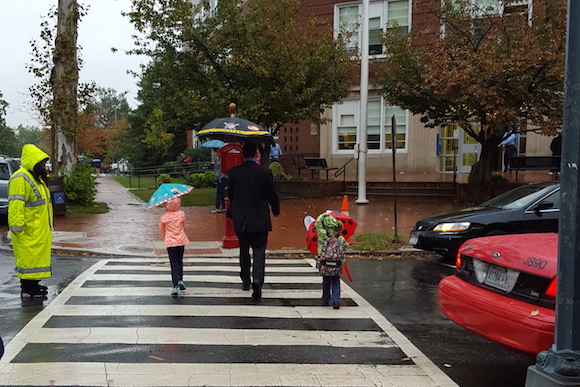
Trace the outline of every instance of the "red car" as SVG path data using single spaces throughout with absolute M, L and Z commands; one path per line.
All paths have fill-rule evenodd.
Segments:
M 439 307 L 443 314 L 458 324 L 484 338 L 501 344 L 519 352 L 532 356 L 551 347 L 554 342 L 555 308 L 558 243 L 557 233 L 538 233 L 536 234 L 515 234 L 484 237 L 468 240 L 460 247 L 456 261 L 457 269 L 455 275 L 444 278 L 438 286 Z

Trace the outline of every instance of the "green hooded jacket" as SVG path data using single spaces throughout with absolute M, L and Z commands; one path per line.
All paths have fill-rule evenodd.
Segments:
M 343 236 L 339 234 L 338 227 L 338 221 L 332 216 L 328 213 L 324 213 L 319 215 L 315 221 L 315 229 L 317 233 L 318 240 L 317 249 L 317 253 L 320 257 L 325 242 L 328 236 L 336 236 L 342 245 L 345 250 L 348 246 L 348 243 Z
M 44 181 L 35 178 L 33 172 L 34 166 L 41 161 L 48 158 L 47 154 L 32 144 L 27 144 L 23 146 L 21 158 L 21 168 L 14 172 L 10 179 L 9 188 L 8 224 L 10 229 L 18 277 L 22 279 L 35 280 L 51 277 L 51 254 L 53 223 L 53 213 L 50 192 Z

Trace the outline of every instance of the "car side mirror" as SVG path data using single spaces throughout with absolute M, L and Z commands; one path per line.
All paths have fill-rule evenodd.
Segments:
M 537 213 L 539 213 L 544 210 L 550 209 L 554 207 L 554 203 L 550 202 L 542 202 L 535 207 L 534 210 Z

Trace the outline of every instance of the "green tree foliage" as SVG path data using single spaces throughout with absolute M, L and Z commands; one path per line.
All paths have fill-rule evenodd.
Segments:
M 1 91 L 0 92 L 0 126 L 2 126 L 6 125 L 5 117 L 6 115 L 6 110 L 9 105 L 6 101 L 2 99 L 3 95 Z
M 47 148 L 41 143 L 44 141 L 38 128 L 32 127 L 26 127 L 19 125 L 15 130 L 19 145 L 21 148 L 25 144 L 33 144 L 41 147 L 41 149 Z
M 154 157 L 154 161 L 163 164 L 168 150 L 171 145 L 174 134 L 167 132 L 163 116 L 161 109 L 154 109 L 145 126 L 145 138 L 142 140 L 149 149 L 153 150 Z
M 0 154 L 15 157 L 19 156 L 20 152 L 18 141 L 14 132 L 8 127 L 7 127 L 5 122 L 6 108 L 10 105 L 2 99 L 3 94 L 0 91 Z
M 172 154 L 180 154 L 185 147 L 185 129 L 197 130 L 214 118 L 227 116 L 229 103 L 236 103 L 239 116 L 270 128 L 286 123 L 306 119 L 319 120 L 321 111 L 347 96 L 355 65 L 346 51 L 344 41 L 332 39 L 332 26 L 316 25 L 314 19 L 302 22 L 299 18 L 301 0 L 219 1 L 217 9 L 210 14 L 206 2 L 194 8 L 188 0 L 133 0 L 132 10 L 128 14 L 137 31 L 145 37 L 137 41 L 133 54 L 144 54 L 152 58 L 141 76 L 139 98 L 142 104 L 136 112 L 134 124 L 143 124 L 154 109 L 162 109 L 167 131 L 177 134 Z
M 126 118 L 130 110 L 130 106 L 126 98 L 127 92 L 117 92 L 115 89 L 111 88 L 96 87 L 91 99 L 90 103 L 96 111 L 97 117 L 96 124 L 105 129 L 110 128 L 121 119 Z
M 501 16 L 489 9 L 473 9 L 470 2 L 464 1 L 432 1 L 433 8 L 429 10 L 435 23 L 422 31 L 414 27 L 412 35 L 403 35 L 395 31 L 387 35 L 384 40 L 388 53 L 387 58 L 377 66 L 376 82 L 382 90 L 388 101 L 421 116 L 421 121 L 431 128 L 451 122 L 456 123 L 483 146 L 479 161 L 472 171 L 471 179 L 485 187 L 489 186 L 493 162 L 504 133 L 510 129 L 523 130 L 528 123 L 539 128 L 542 133 L 553 135 L 562 121 L 566 1 L 534 2 L 532 21 L 528 22 L 527 13 L 517 13 Z M 510 6 L 512 2 L 507 0 L 505 7 Z
M 0 155 L 5 155 L 13 157 L 20 157 L 21 147 L 17 138 L 14 132 L 9 127 L 4 125 L 0 125 Z
M 129 151 L 131 147 L 132 142 L 127 133 L 129 128 L 128 119 L 130 108 L 126 98 L 127 92 L 118 92 L 112 88 L 108 88 L 96 87 L 84 109 L 79 117 L 79 124 L 81 132 L 77 140 L 80 153 L 97 154 L 108 162 L 116 161 L 122 158 L 128 158 Z

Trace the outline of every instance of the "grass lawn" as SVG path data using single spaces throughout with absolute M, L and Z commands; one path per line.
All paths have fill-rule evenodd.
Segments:
M 107 213 L 109 210 L 107 203 L 95 202 L 93 206 L 87 207 L 79 205 L 71 204 L 66 204 L 66 209 L 67 213 L 74 214 L 98 214 Z
M 181 197 L 181 205 L 185 207 L 192 206 L 210 206 L 215 204 L 216 196 L 216 190 L 213 188 L 196 188 L 189 193 Z M 141 178 L 140 184 L 141 188 L 139 189 L 134 188 L 137 186 L 136 178 L 132 178 L 131 183 L 132 187 L 131 192 L 146 203 L 157 188 L 153 177 L 148 177 L 146 178 Z M 129 188 L 129 178 L 125 176 L 116 176 L 115 178 L 119 183 L 128 188 Z M 176 179 L 171 183 L 177 183 L 182 184 L 181 179 Z

